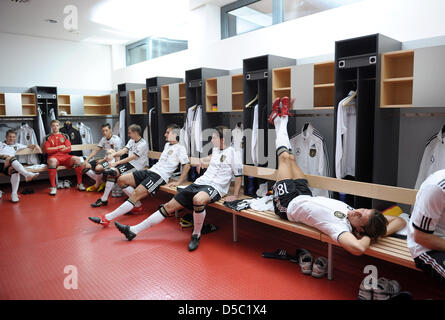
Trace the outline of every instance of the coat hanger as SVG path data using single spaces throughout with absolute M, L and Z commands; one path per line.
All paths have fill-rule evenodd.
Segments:
M 343 102 L 343 106 L 348 106 L 348 105 L 357 95 L 358 90 L 357 92 L 357 90 Z
M 257 101 L 259 96 L 258 93 L 257 93 L 253 100 L 252 100 L 244 106 L 246 107 L 244 108 L 247 108 L 251 107 L 252 104 Z

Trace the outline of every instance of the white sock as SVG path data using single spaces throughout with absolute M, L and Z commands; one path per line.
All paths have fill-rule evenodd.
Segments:
M 131 231 L 136 234 L 157 224 L 163 221 L 166 218 L 160 213 L 159 209 L 149 217 L 140 223 L 140 224 L 133 226 L 130 227 L 130 231 Z
M 21 163 L 17 160 L 16 160 L 12 162 L 11 165 L 14 169 L 25 177 L 26 177 L 32 174 L 32 173 L 26 170 Z
M 291 150 L 291 146 L 287 130 L 288 116 L 283 116 L 285 117 L 281 117 L 281 119 L 279 122 L 278 129 L 276 126 L 276 148 L 283 147 L 283 146 Z
M 90 169 L 90 170 L 86 172 L 86 175 L 92 179 L 96 181 L 97 179 L 97 175 L 94 171 Z
M 104 193 L 101 199 L 103 201 L 107 201 L 108 198 L 115 184 L 115 182 L 113 181 L 107 181 L 106 184 L 105 188 Z
M 113 211 L 112 212 L 105 215 L 105 218 L 110 221 L 117 218 L 118 217 L 123 215 L 128 212 L 132 210 L 134 206 L 130 201 L 125 201 L 123 204 Z
M 133 193 L 135 189 L 131 186 L 127 186 L 126 188 L 122 189 L 125 194 L 130 198 Z M 139 201 L 137 201 L 134 206 L 136 207 L 140 207 L 141 206 L 141 202 Z
M 194 229 L 192 234 L 195 235 L 195 234 L 199 236 L 197 237 L 200 237 L 203 224 L 205 219 L 206 213 L 205 209 L 204 211 L 203 211 L 199 213 L 193 212 L 193 219 Z
M 13 175 L 12 173 L 10 180 L 12 188 L 12 194 L 18 195 L 17 194 L 18 190 L 20 181 L 20 177 L 19 173 L 14 173 Z

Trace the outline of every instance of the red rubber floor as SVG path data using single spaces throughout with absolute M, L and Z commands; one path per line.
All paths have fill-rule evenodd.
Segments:
M 334 280 L 316 279 L 302 274 L 297 264 L 286 261 L 262 258 L 262 252 L 285 248 L 293 255 L 300 246 L 309 249 L 316 256 L 327 255 L 327 246 L 322 243 L 243 218 L 239 218 L 238 244 L 232 241 L 232 215 L 211 209 L 207 213 L 206 223 L 217 224 L 219 231 L 202 236 L 200 246 L 195 252 L 188 252 L 187 247 L 192 229 L 182 231 L 176 219 L 172 218 L 138 235 L 133 241 L 129 242 L 117 230 L 114 225 L 104 228 L 89 221 L 86 217 L 106 213 L 117 207 L 125 198 L 111 198 L 107 207 L 93 209 L 89 205 L 98 198 L 100 194 L 61 189 L 55 197 L 48 196 L 47 181 L 38 181 L 31 184 L 36 192 L 30 195 L 22 195 L 19 204 L 10 203 L 8 194 L 0 203 L 0 299 L 287 299 L 356 299 L 360 282 L 364 276 L 363 269 L 368 263 L 377 266 L 380 276 L 398 280 L 404 290 L 410 291 L 415 299 L 445 299 L 444 289 L 422 273 L 366 256 L 356 257 L 339 248 L 334 248 Z M 76 266 L 78 279 L 78 289 L 65 290 L 64 281 L 69 274 L 64 273 L 65 266 Z M 147 199 L 142 203 L 148 214 L 155 211 L 159 205 L 172 197 L 159 191 L 157 198 Z M 119 217 L 118 221 L 125 224 L 135 224 L 144 219 L 146 214 Z M 2 191 L 11 192 L 6 185 L 1 185 Z

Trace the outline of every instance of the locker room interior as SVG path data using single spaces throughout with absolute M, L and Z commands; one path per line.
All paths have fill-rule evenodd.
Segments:
M 352 91 L 356 92 L 357 123 L 355 171 L 355 181 L 415 189 L 424 152 L 429 139 L 440 132 L 445 136 L 445 48 L 444 0 L 384 0 L 169 0 L 170 4 L 138 0 L 53 1 L 49 0 L 0 1 L 0 141 L 5 142 L 7 129 L 18 129 L 25 124 L 34 129 L 38 145 L 50 131 L 50 108 L 63 127 L 68 120 L 75 128 L 81 122 L 91 130 L 91 142 L 96 145 L 102 137 L 101 125 L 108 123 L 125 144 L 129 141 L 127 127 L 138 123 L 151 152 L 162 153 L 165 145 L 164 133 L 170 123 L 185 127 L 189 110 L 199 105 L 202 109 L 202 130 L 224 125 L 232 130 L 240 124 L 246 129 L 253 129 L 255 105 L 258 109 L 258 129 L 275 130 L 267 120 L 275 98 L 286 96 L 296 99 L 288 127 L 289 138 L 294 138 L 309 122 L 323 138 L 330 177 L 336 177 L 336 134 L 339 103 Z M 86 219 L 95 211 L 105 213 L 119 206 L 127 197 L 110 198 L 109 207 L 92 209 L 90 205 L 98 196 L 90 192 L 80 193 L 74 188 L 58 190 L 56 197 L 49 198 L 49 172 L 43 171 L 32 182 L 20 179 L 19 203 L 11 203 L 10 175 L 0 174 L 0 251 L 4 252 L 0 269 L 0 300 L 226 300 L 356 300 L 365 265 L 376 265 L 384 277 L 397 280 L 413 299 L 445 300 L 445 289 L 418 271 L 370 256 L 353 257 L 338 247 L 334 248 L 334 280 L 310 278 L 301 275 L 297 264 L 262 257 L 262 253 L 284 248 L 293 253 L 299 248 L 307 248 L 316 256 L 326 256 L 325 243 L 243 217 L 238 220 L 240 241 L 232 242 L 233 217 L 215 209 L 208 209 L 206 221 L 218 226 L 218 230 L 208 235 L 198 251 L 191 253 L 185 247 L 191 233 L 180 226 L 178 218 L 168 220 L 146 233 L 129 250 L 115 229 L 100 230 Z M 247 165 L 276 169 L 275 142 L 260 136 L 256 142 L 265 159 L 275 160 L 252 164 L 252 137 L 243 138 L 242 162 Z M 397 204 L 409 216 L 412 205 L 329 192 L 330 197 L 343 200 L 353 208 L 371 207 L 382 211 Z M 123 221 L 135 225 L 172 198 L 171 194 L 159 190 L 155 197 L 143 199 L 144 214 L 123 216 Z M 77 291 L 64 289 L 62 265 L 78 265 L 84 276 Z M 256 197 L 261 184 L 267 182 L 270 191 L 274 182 L 244 174 L 242 195 Z M 57 172 L 59 181 L 70 180 L 74 187 L 76 175 L 72 169 Z M 188 276 L 157 274 L 165 267 L 181 267 Z M 187 155 L 200 158 L 207 156 L 189 142 Z M 189 183 L 204 174 L 192 167 L 188 176 Z M 125 256 L 135 269 L 130 274 L 125 266 Z M 40 113 L 45 127 L 45 134 L 38 129 Z M 95 183 L 84 174 L 85 188 Z M 436 160 L 445 170 L 445 157 Z M 173 19 L 160 19 L 167 11 Z M 38 154 L 38 162 L 44 164 L 45 157 Z M 106 153 L 102 151 L 95 156 L 100 159 Z M 52 251 L 56 262 L 51 266 Z M 203 273 L 194 272 L 197 265 Z M 152 157 L 150 166 L 158 161 Z

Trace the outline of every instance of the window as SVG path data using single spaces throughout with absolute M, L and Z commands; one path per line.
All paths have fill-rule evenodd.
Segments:
M 313 14 L 323 11 L 358 2 L 363 0 L 238 0 L 221 8 L 221 39 L 223 39 L 241 34 L 283 22 Z
M 188 49 L 188 40 L 177 40 L 165 38 L 160 38 L 150 37 L 145 39 L 144 39 L 126 46 L 126 64 L 127 66 L 155 58 L 172 53 Z

